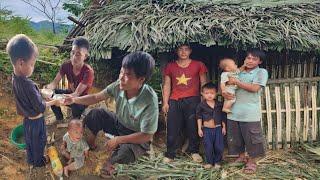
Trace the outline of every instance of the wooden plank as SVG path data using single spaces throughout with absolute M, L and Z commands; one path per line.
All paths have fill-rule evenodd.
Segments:
M 267 116 L 267 140 L 269 148 L 270 150 L 272 146 L 271 147 L 272 139 L 272 119 L 271 110 L 271 106 L 270 91 L 269 86 L 266 86 L 265 89 L 266 106 Z
M 315 84 L 313 85 L 312 86 L 311 94 L 312 98 L 311 97 L 312 101 L 312 139 L 314 142 L 317 138 L 317 131 L 318 127 L 317 118 L 317 106 L 316 102 L 317 98 L 317 85 Z
M 276 147 L 277 149 L 282 148 L 281 144 L 282 140 L 282 123 L 281 110 L 281 106 L 280 91 L 280 87 L 278 86 L 276 86 L 275 89 L 276 106 L 276 117 L 277 127 L 276 125 L 277 131 L 277 138 Z
M 300 109 L 301 111 L 300 104 L 300 97 L 299 86 L 295 85 L 294 89 L 295 91 L 295 102 L 296 116 L 296 120 L 295 129 L 296 133 L 295 134 L 297 143 L 299 141 L 300 131 L 301 125 L 300 127 L 301 118 Z
M 285 102 L 286 114 L 285 118 L 286 116 L 286 144 L 287 142 L 289 147 L 290 147 L 291 133 L 291 108 L 290 93 L 289 86 L 285 86 Z
M 268 85 L 272 84 L 276 84 L 291 83 L 302 83 L 309 82 L 320 81 L 320 77 L 312 77 L 310 78 L 298 78 L 282 79 L 274 79 L 268 80 L 268 84 L 267 82 Z
M 286 109 L 281 109 L 281 112 L 284 113 L 286 112 Z M 306 108 L 307 110 L 312 111 L 312 107 L 308 107 L 310 108 Z M 271 113 L 275 113 L 278 111 L 274 110 L 271 110 Z M 296 112 L 296 110 L 295 109 L 291 109 L 291 112 Z M 262 113 L 266 113 L 267 111 L 266 110 L 262 110 Z M 316 107 L 316 110 L 320 110 L 320 107 Z M 300 109 L 300 112 L 303 112 L 304 110 L 305 109 Z

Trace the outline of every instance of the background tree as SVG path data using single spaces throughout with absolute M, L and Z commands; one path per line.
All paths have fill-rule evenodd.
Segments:
M 89 6 L 92 0 L 65 0 L 67 1 L 63 3 L 63 9 L 69 12 L 78 17 L 79 17 L 82 12 Z
M 60 8 L 59 6 L 61 2 L 61 0 L 20 0 L 23 2 L 31 6 L 32 8 L 41 13 L 47 18 L 49 19 L 52 25 L 52 31 L 55 35 L 56 31 L 56 27 L 55 27 L 57 20 L 57 15 Z

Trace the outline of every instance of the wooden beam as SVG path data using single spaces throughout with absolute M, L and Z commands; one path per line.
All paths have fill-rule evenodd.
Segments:
M 276 84 L 291 83 L 300 83 L 314 81 L 320 81 L 320 77 L 313 77 L 311 78 L 298 78 L 282 79 L 274 79 L 268 80 L 268 83 L 266 84 Z
M 77 20 L 73 17 L 71 16 L 66 17 L 73 22 L 77 24 L 82 27 L 85 27 L 85 25 L 81 22 Z

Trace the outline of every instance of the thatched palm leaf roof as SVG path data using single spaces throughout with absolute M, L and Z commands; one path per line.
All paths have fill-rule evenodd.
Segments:
M 94 10 L 89 16 L 90 21 L 86 28 L 86 36 L 88 36 L 93 46 L 93 54 L 98 57 L 101 52 L 114 47 L 130 51 L 140 50 L 151 51 L 157 50 L 162 51 L 169 50 L 178 43 L 185 42 L 196 42 L 208 46 L 214 45 L 229 46 L 238 48 L 259 47 L 266 49 L 274 49 L 279 50 L 284 49 L 308 51 L 320 50 L 320 1 L 304 1 L 302 4 L 297 1 L 283 1 L 265 2 L 256 0 L 243 2 L 239 1 L 183 1 L 172 0 L 157 4 L 146 0 L 133 0 L 131 1 L 115 1 L 110 4 L 106 5 Z

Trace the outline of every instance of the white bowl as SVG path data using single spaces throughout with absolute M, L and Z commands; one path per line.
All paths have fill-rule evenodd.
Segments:
M 57 100 L 64 99 L 65 98 L 64 94 L 55 94 L 53 97 L 53 99 L 56 99 L 54 100 L 59 99 Z
M 51 98 L 54 92 L 52 91 L 54 90 L 48 89 L 41 89 L 40 92 L 43 98 Z

